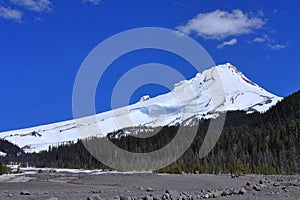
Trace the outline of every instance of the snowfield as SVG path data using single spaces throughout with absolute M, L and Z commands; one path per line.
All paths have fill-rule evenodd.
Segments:
M 0 152 L 0 157 L 4 157 L 8 154 L 1 151 Z
M 102 137 L 111 132 L 130 127 L 135 127 L 140 129 L 144 127 L 151 128 L 161 126 L 180 124 L 189 125 L 190 117 L 205 118 L 214 118 L 221 112 L 240 110 L 248 112 L 264 112 L 283 98 L 279 97 L 270 93 L 251 81 L 246 77 L 235 67 L 229 63 L 225 64 L 219 65 L 196 75 L 195 77 L 189 80 L 184 80 L 176 84 L 171 92 L 152 98 L 148 96 L 142 97 L 140 102 L 129 106 L 88 117 L 24 129 L 11 131 L 0 133 L 0 137 L 9 141 L 23 148 L 25 152 L 38 152 L 42 150 L 47 150 L 49 146 L 56 146 L 60 144 L 70 142 L 75 142 L 79 139 L 86 138 L 92 136 L 98 136 Z

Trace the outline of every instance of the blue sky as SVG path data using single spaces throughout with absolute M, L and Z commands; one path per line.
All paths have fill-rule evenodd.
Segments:
M 200 43 L 208 52 L 217 64 L 231 62 L 236 66 L 249 78 L 267 90 L 280 96 L 286 96 L 298 90 L 300 85 L 299 73 L 300 74 L 299 42 L 300 29 L 297 21 L 300 17 L 296 1 L 276 1 L 247 0 L 243 1 L 193 0 L 158 0 L 146 1 L 136 0 L 126 1 L 100 0 L 0 0 L 0 89 L 1 93 L 0 104 L 0 131 L 27 127 L 64 120 L 72 118 L 72 90 L 76 74 L 83 60 L 93 48 L 106 39 L 118 33 L 129 29 L 143 27 L 162 27 L 181 31 L 187 34 Z M 150 62 L 156 62 L 176 66 L 181 69 L 187 79 L 193 77 L 195 72 L 188 69 L 185 62 L 165 52 L 147 50 L 129 55 L 116 61 L 104 82 L 107 87 L 98 90 L 95 98 L 97 103 L 97 111 L 101 112 L 109 109 L 109 98 L 115 81 L 132 66 Z M 168 91 L 157 85 L 145 85 L 134 93 L 131 102 L 136 102 L 143 94 L 157 95 Z

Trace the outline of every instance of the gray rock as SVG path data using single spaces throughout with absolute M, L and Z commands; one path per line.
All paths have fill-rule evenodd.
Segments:
M 188 197 L 184 196 L 180 196 L 178 200 L 188 200 Z
M 142 200 L 153 200 L 153 197 L 149 195 L 147 195 L 143 197 Z
M 180 195 L 179 200 L 188 200 L 192 199 L 192 196 L 186 192 L 181 192 Z M 173 199 L 177 199 L 179 198 L 174 198 L 171 196 L 172 199 L 175 200 Z
M 280 183 L 279 182 L 275 182 L 274 181 L 273 186 L 276 187 L 280 186 Z
M 47 200 L 58 200 L 58 198 L 54 197 L 52 197 Z
M 283 186 L 294 186 L 294 183 L 290 182 L 284 182 L 280 184 Z
M 97 194 L 93 194 L 86 199 L 88 200 L 101 200 L 100 196 Z
M 203 197 L 206 199 L 211 198 L 211 194 L 209 193 L 205 194 Z
M 120 196 L 120 200 L 131 200 L 131 197 L 125 196 L 121 195 L 123 196 Z
M 149 187 L 145 190 L 148 192 L 154 192 L 154 189 L 150 187 Z
M 211 195 L 212 198 L 216 198 L 222 195 L 221 194 L 221 193 L 217 191 L 216 192 L 212 192 Z
M 230 195 L 235 195 L 239 194 L 239 190 L 237 189 L 230 189 L 229 192 Z
M 224 190 L 221 192 L 221 196 L 226 196 L 230 195 L 230 191 L 226 190 Z
M 263 189 L 265 189 L 267 186 L 268 185 L 262 184 L 258 185 Z
M 216 198 L 220 196 L 221 196 L 221 191 L 220 193 L 215 191 L 216 192 L 211 192 L 204 195 L 203 198 L 209 199 L 210 198 Z
M 256 191 L 262 191 L 262 187 L 259 186 L 261 185 L 253 185 L 253 189 Z
M 165 194 L 166 193 L 170 195 L 169 196 L 172 200 L 176 200 L 180 198 L 181 195 L 179 194 L 181 193 L 175 190 L 166 190 Z
M 250 186 L 247 185 L 243 187 L 248 191 L 246 192 L 248 192 L 252 190 L 253 188 L 253 186 L 249 185 Z
M 160 198 L 158 196 L 154 195 L 153 198 L 153 200 L 160 200 Z
M 171 199 L 170 196 L 170 194 L 166 192 L 166 193 L 163 194 L 162 197 L 163 200 L 167 200 Z
M 188 196 L 190 195 L 186 192 L 184 190 L 182 193 L 181 191 L 181 195 Z
M 286 187 L 282 187 L 282 190 L 285 192 L 289 192 L 289 191 Z
M 31 195 L 30 191 L 28 190 L 22 190 L 20 193 L 20 195 Z
M 242 195 L 247 193 L 247 190 L 243 187 L 241 187 L 239 191 L 239 194 L 243 194 Z

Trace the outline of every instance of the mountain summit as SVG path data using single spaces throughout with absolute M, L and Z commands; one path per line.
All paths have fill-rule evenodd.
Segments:
M 197 74 L 195 77 L 189 80 L 184 80 L 175 84 L 173 90 L 168 93 L 152 98 L 144 98 L 136 104 L 88 117 L 76 120 L 67 121 L 25 129 L 0 133 L 0 138 L 5 139 L 21 147 L 27 152 L 37 152 L 43 150 L 47 150 L 49 145 L 56 145 L 60 143 L 71 141 L 77 141 L 77 139 L 91 136 L 90 134 L 82 135 L 83 131 L 91 132 L 95 135 L 104 136 L 111 132 L 130 127 L 141 129 L 141 127 L 151 127 L 166 126 L 185 123 L 186 125 L 186 120 L 192 117 L 200 118 L 214 118 L 221 112 L 240 110 L 248 112 L 264 112 L 283 98 L 281 98 L 268 92 L 251 81 L 240 72 L 236 67 L 229 63 L 216 66 Z M 80 136 L 78 134 L 78 129 L 81 129 Z M 94 129 L 96 123 L 98 129 Z

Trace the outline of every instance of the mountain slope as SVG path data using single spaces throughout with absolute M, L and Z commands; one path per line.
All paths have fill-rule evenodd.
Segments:
M 24 154 L 24 152 L 17 146 L 5 140 L 1 139 L 0 140 L 0 157 L 2 161 L 8 159 L 14 160 L 18 160 L 18 157 Z
M 270 93 L 249 80 L 235 67 L 228 63 L 223 65 L 219 65 L 196 75 L 193 79 L 182 81 L 174 85 L 174 89 L 169 93 L 153 98 L 145 97 L 139 102 L 133 105 L 107 112 L 98 114 L 94 116 L 52 124 L 25 129 L 0 133 L 0 137 L 20 146 L 26 152 L 33 152 L 48 149 L 48 146 L 69 141 L 77 141 L 78 138 L 84 138 L 93 135 L 105 136 L 109 132 L 129 127 L 153 127 L 180 124 L 192 117 L 203 118 L 213 118 L 217 116 L 219 112 L 240 110 L 248 112 L 264 112 L 282 99 Z
M 217 143 L 211 152 L 205 158 L 199 159 L 199 150 L 203 143 L 211 119 L 199 121 L 199 125 L 197 134 L 192 144 L 182 156 L 174 163 L 158 171 L 168 173 L 182 173 L 182 171 L 189 173 L 232 173 L 237 174 L 241 173 L 254 174 L 300 174 L 300 100 L 300 92 L 297 92 L 283 100 L 264 113 L 256 113 L 247 114 L 242 111 L 231 111 L 227 113 L 224 127 L 221 135 Z M 92 138 L 84 141 L 80 141 L 75 144 L 68 145 L 51 148 L 49 152 L 43 152 L 33 155 L 32 159 L 27 160 L 31 166 L 45 167 L 56 167 L 96 169 L 100 169 L 107 168 L 101 162 L 96 160 L 89 152 L 85 146 L 94 143 L 101 144 L 100 140 L 105 140 L 102 138 Z M 126 136 L 118 138 L 110 137 L 110 141 L 121 148 L 130 152 L 144 153 L 153 151 L 161 148 L 170 142 L 177 133 L 179 126 L 165 126 L 159 130 L 155 136 L 148 138 L 141 138 Z M 133 164 L 124 157 L 114 161 L 124 164 L 125 162 L 128 168 Z M 161 157 L 170 158 L 176 149 L 176 145 L 174 149 Z M 191 127 L 180 126 L 188 133 Z M 144 162 L 143 158 L 140 158 L 138 162 Z M 123 131 L 117 131 L 118 134 Z

